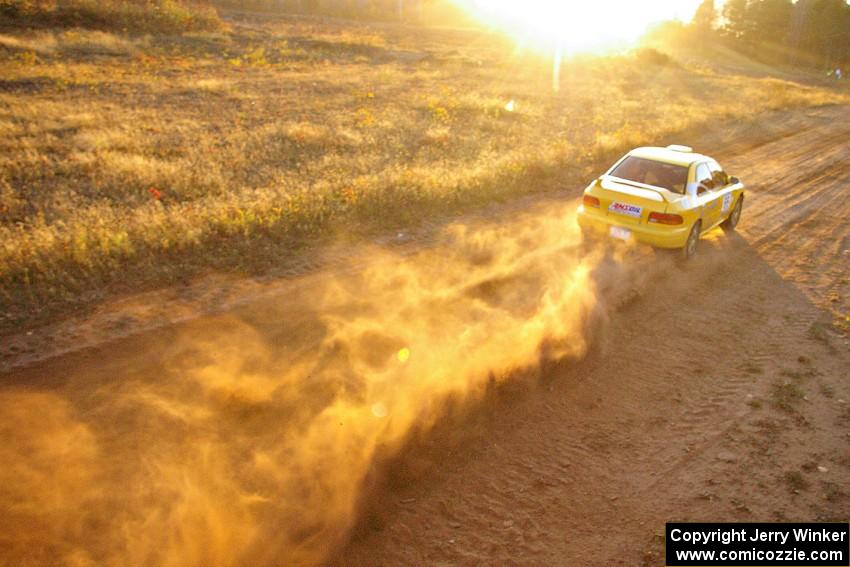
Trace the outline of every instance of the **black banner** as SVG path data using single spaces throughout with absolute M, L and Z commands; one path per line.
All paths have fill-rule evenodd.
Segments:
M 850 567 L 850 524 L 844 523 L 667 523 L 666 528 L 666 566 L 671 567 L 700 567 L 704 566 L 755 567 L 793 566 L 806 567 Z

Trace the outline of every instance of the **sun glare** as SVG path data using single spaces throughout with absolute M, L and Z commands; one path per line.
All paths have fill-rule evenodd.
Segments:
M 574 0 L 557 1 L 537 0 L 461 0 L 462 4 L 484 23 L 506 31 L 528 46 L 549 52 L 556 50 L 568 54 L 622 49 L 633 45 L 652 23 L 673 19 L 688 21 L 693 15 L 700 0 L 588 0 L 579 2 Z

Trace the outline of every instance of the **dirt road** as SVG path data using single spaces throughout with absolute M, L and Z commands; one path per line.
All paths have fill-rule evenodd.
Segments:
M 386 498 L 373 528 L 349 546 L 338 565 L 660 565 L 665 521 L 847 521 L 850 516 L 850 360 L 846 342 L 827 341 L 822 325 L 832 322 L 826 311 L 848 313 L 850 304 L 850 157 L 850 111 L 819 113 L 811 128 L 739 153 L 718 152 L 726 168 L 751 183 L 741 234 L 728 238 L 719 233 L 703 246 L 703 258 L 682 273 L 663 273 L 613 316 L 603 350 L 580 364 L 568 364 L 550 371 L 543 389 L 515 403 L 505 399 L 479 439 L 461 452 L 437 452 L 428 474 Z
M 202 318 L 10 370 L 3 376 L 0 394 L 0 514 L 7 524 L 0 533 L 3 564 L 305 565 L 329 561 L 336 565 L 661 565 L 663 522 L 674 520 L 849 520 L 850 516 L 850 355 L 846 336 L 833 331 L 850 312 L 850 108 L 827 108 L 794 113 L 753 133 L 733 129 L 703 146 L 750 186 L 739 234 L 709 234 L 696 261 L 682 268 L 667 255 L 640 249 L 586 250 L 571 227 L 572 206 L 553 207 L 551 199 L 507 218 L 451 228 L 427 250 L 406 255 L 366 249 L 350 271 L 307 276 L 284 286 L 283 291 L 217 316 Z

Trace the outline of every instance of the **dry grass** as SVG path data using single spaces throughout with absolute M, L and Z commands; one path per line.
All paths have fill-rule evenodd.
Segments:
M 112 291 L 165 284 L 206 270 L 264 272 L 297 246 L 344 231 L 373 231 L 414 223 L 438 213 L 449 213 L 517 195 L 578 185 L 631 145 L 682 141 L 677 134 L 722 120 L 750 118 L 754 111 L 845 101 L 835 93 L 775 79 L 754 79 L 690 70 L 665 58 L 646 55 L 575 61 L 564 68 L 564 89 L 552 93 L 547 60 L 515 53 L 512 46 L 478 33 L 335 24 L 303 19 L 237 26 L 232 30 L 145 38 L 78 30 L 5 34 L 0 39 L 0 146 L 0 328 Z
M 110 31 L 114 30 L 137 33 L 177 33 L 192 30 L 206 30 L 222 28 L 222 23 L 214 9 L 192 0 L 0 0 L 0 27 L 57 28 L 80 27 Z

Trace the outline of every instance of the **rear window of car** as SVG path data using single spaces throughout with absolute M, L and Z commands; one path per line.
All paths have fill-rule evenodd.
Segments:
M 688 167 L 670 164 L 639 157 L 627 156 L 608 174 L 622 179 L 664 188 L 676 193 L 684 194 L 687 182 Z

